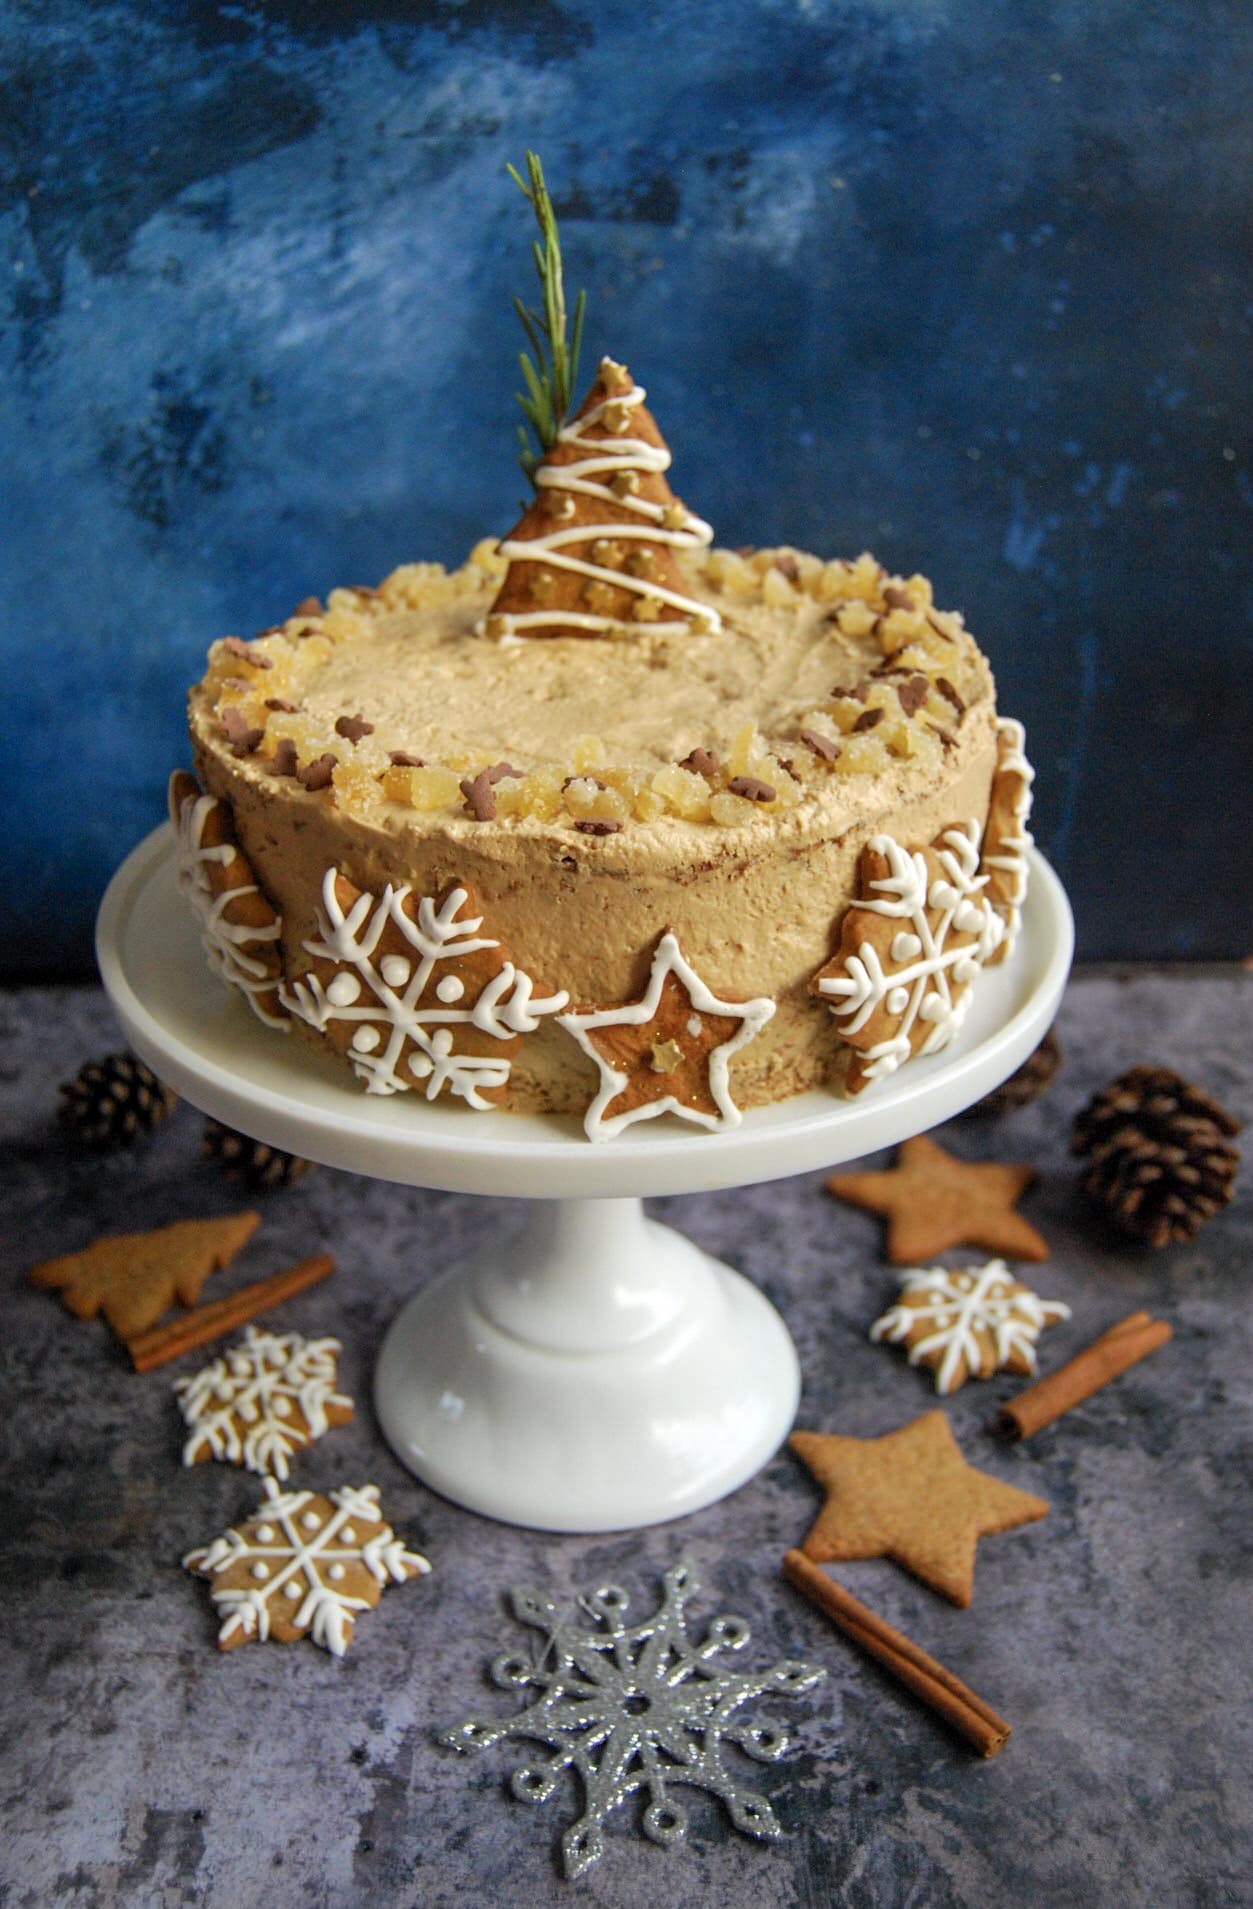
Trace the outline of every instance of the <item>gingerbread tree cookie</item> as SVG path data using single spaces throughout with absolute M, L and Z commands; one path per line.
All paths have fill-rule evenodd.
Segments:
M 260 1215 L 250 1211 L 215 1219 L 181 1221 L 150 1232 L 101 1237 L 82 1250 L 38 1264 L 29 1273 L 33 1285 L 58 1292 L 68 1310 L 84 1320 L 102 1313 L 110 1326 L 122 1339 L 130 1339 L 151 1326 L 176 1302 L 192 1307 L 210 1273 L 229 1264 L 260 1224 Z
M 570 1032 L 601 1071 L 600 1087 L 585 1115 L 585 1131 L 593 1142 L 611 1138 L 632 1122 L 670 1113 L 710 1129 L 734 1127 L 742 1118 L 729 1093 L 729 1059 L 754 1036 L 774 1014 L 774 1003 L 765 997 L 747 1000 L 722 999 L 714 995 L 686 961 L 674 933 L 665 933 L 655 951 L 648 987 L 640 1000 L 611 1007 L 578 1010 L 559 1016 L 559 1023 Z
M 1029 878 L 1027 851 L 1034 841 L 1027 824 L 1031 812 L 1034 772 L 1024 753 L 1025 733 L 1022 723 L 1012 718 L 997 719 L 998 754 L 979 870 L 987 878 L 986 897 L 1005 925 L 1003 939 L 987 958 L 987 965 L 997 964 L 1011 952 L 1020 928 L 1022 905 L 1026 897 Z
M 239 846 L 228 805 L 202 791 L 194 776 L 180 769 L 171 776 L 168 795 L 170 815 L 176 832 L 179 885 L 199 918 L 203 943 L 211 966 L 226 983 L 242 992 L 259 1018 L 268 1025 L 286 1030 L 290 1024 L 280 999 L 282 962 L 280 946 L 281 919 L 260 889 L 249 861 Z
M 332 1338 L 308 1340 L 297 1334 L 276 1335 L 248 1326 L 244 1339 L 195 1375 L 175 1381 L 174 1390 L 190 1434 L 182 1450 L 185 1467 L 216 1459 L 284 1480 L 289 1476 L 289 1457 L 353 1416 L 353 1401 L 337 1391 L 337 1370 L 340 1342 Z
M 446 1090 L 477 1110 L 486 1110 L 504 1096 L 518 1039 L 538 1026 L 538 1016 L 557 1013 L 568 1002 L 566 993 L 536 997 L 530 977 L 512 965 L 498 942 L 479 933 L 482 923 L 467 885 L 451 885 L 437 901 L 388 884 L 380 898 L 360 890 L 332 868 L 324 877 L 318 936 L 303 943 L 313 965 L 283 993 L 286 1006 L 345 1053 L 368 1093 L 389 1094 L 419 1087 L 431 1101 Z
M 858 896 L 841 919 L 839 950 L 812 978 L 810 991 L 828 1004 L 843 1040 L 855 1049 L 845 1085 L 850 1096 L 892 1073 L 914 1055 L 935 1053 L 949 1044 L 965 1017 L 972 982 L 1001 941 L 1004 926 L 982 893 L 988 879 L 978 873 L 980 829 L 974 820 L 945 830 L 929 847 L 909 852 L 888 835 L 874 835 L 862 851 L 858 869 Z
M 887 1556 L 962 1608 L 971 1603 L 977 1539 L 1045 1517 L 1047 1502 L 967 1464 L 943 1413 L 934 1409 L 894 1432 L 871 1439 L 803 1432 L 794 1432 L 788 1442 L 827 1493 L 826 1501 L 802 1546 L 805 1554 L 819 1563 Z
M 535 500 L 499 548 L 511 564 L 486 622 L 487 634 L 529 637 L 602 636 L 619 626 L 632 624 L 670 631 L 715 630 L 721 622 L 715 609 L 691 596 L 673 553 L 707 546 L 713 530 L 675 497 L 664 475 L 672 462 L 669 449 L 644 401 L 646 395 L 624 367 L 605 357 L 596 380 L 573 419 L 559 430 L 534 471 Z
M 934 1372 L 936 1392 L 949 1395 L 971 1377 L 988 1378 L 1000 1370 L 1027 1376 L 1036 1371 L 1036 1342 L 1043 1327 L 1070 1318 L 1069 1306 L 1039 1298 L 1033 1291 L 1012 1278 L 1004 1261 L 996 1259 L 981 1267 L 911 1269 L 900 1275 L 901 1291 L 898 1300 L 870 1328 L 871 1341 L 903 1345 L 911 1365 L 925 1365 Z
M 292 1642 L 304 1636 L 340 1657 L 351 1643 L 357 1614 L 378 1604 L 383 1588 L 429 1572 L 429 1561 L 408 1549 L 380 1515 L 378 1487 L 343 1487 L 324 1496 L 305 1491 L 284 1493 L 274 1478 L 265 1478 L 263 1501 L 253 1518 L 182 1558 L 184 1568 L 211 1581 L 211 1598 L 222 1619 L 218 1639 L 219 1649 L 228 1650 L 250 1641 Z

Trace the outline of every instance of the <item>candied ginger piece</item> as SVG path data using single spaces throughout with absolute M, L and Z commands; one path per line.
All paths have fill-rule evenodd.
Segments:
M 664 804 L 686 820 L 707 820 L 710 813 L 710 790 L 703 777 L 676 764 L 667 764 L 655 773 L 651 782 L 651 790 L 661 798 Z

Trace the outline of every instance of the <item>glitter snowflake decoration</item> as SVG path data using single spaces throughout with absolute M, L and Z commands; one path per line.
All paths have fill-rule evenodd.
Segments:
M 938 1266 L 902 1272 L 900 1299 L 870 1327 L 871 1341 L 905 1345 L 911 1365 L 926 1365 L 934 1371 L 936 1392 L 947 1396 L 971 1376 L 986 1378 L 1001 1370 L 1028 1376 L 1036 1370 L 1036 1340 L 1044 1326 L 1070 1318 L 1070 1309 L 1061 1302 L 1046 1301 L 1012 1278 L 1004 1261 L 995 1259 L 983 1266 L 956 1270 Z
M 915 1054 L 934 1054 L 949 1044 L 965 1019 L 971 984 L 1004 938 L 1004 924 L 983 894 L 989 877 L 979 874 L 980 825 L 974 821 L 947 829 L 928 849 L 911 852 L 886 835 L 872 837 L 863 854 L 864 893 L 846 911 L 840 952 L 813 978 L 812 990 L 826 1001 L 844 1039 L 858 1049 L 847 1080 L 851 1092 L 890 1075 Z
M 687 1633 L 685 1606 L 699 1586 L 691 1566 L 681 1562 L 665 1574 L 663 1601 L 651 1617 L 628 1627 L 626 1594 L 616 1586 L 604 1586 L 579 1601 L 600 1629 L 559 1622 L 555 1604 L 530 1588 L 514 1587 L 510 1596 L 516 1618 L 545 1634 L 540 1656 L 503 1654 L 492 1664 L 492 1680 L 501 1688 L 535 1691 L 534 1700 L 511 1717 L 471 1719 L 443 1733 L 441 1741 L 462 1752 L 485 1748 L 509 1738 L 545 1744 L 550 1753 L 514 1771 L 510 1786 L 516 1799 L 546 1802 L 564 1771 L 574 1770 L 583 1786 L 584 1812 L 562 1837 L 565 1873 L 575 1879 L 604 1853 L 603 1821 L 634 1791 L 645 1793 L 644 1831 L 653 1841 L 668 1846 L 684 1837 L 687 1813 L 671 1796 L 671 1786 L 689 1785 L 719 1797 L 737 1829 L 762 1840 L 778 1838 L 781 1828 L 766 1797 L 741 1787 L 722 1759 L 723 1745 L 732 1743 L 757 1761 L 774 1761 L 788 1748 L 788 1739 L 777 1723 L 735 1721 L 739 1708 L 767 1691 L 796 1696 L 823 1678 L 824 1670 L 791 1660 L 756 1673 L 736 1671 L 715 1663 L 721 1653 L 740 1651 L 750 1640 L 749 1626 L 737 1616 L 718 1616 L 697 1643 Z
M 377 1486 L 343 1487 L 323 1496 L 306 1491 L 282 1492 L 274 1478 L 265 1478 L 262 1503 L 255 1517 L 182 1558 L 184 1568 L 211 1581 L 211 1598 L 222 1619 L 217 1643 L 226 1650 L 253 1640 L 287 1642 L 306 1635 L 336 1656 L 342 1656 L 351 1640 L 357 1614 L 376 1605 L 385 1586 L 430 1572 L 429 1561 L 408 1549 L 380 1516 Z
M 369 1094 L 392 1094 L 420 1086 L 431 1101 L 446 1089 L 477 1110 L 486 1110 L 510 1079 L 510 1053 L 520 1036 L 537 1029 L 539 1016 L 559 1012 L 569 996 L 536 997 L 530 977 L 507 960 L 496 941 L 479 934 L 483 918 L 462 911 L 472 900 L 465 886 L 453 886 L 440 902 L 388 884 L 380 897 L 358 890 L 331 868 L 323 881 L 319 936 L 302 944 L 315 961 L 312 970 L 284 991 L 284 1004 L 312 1027 L 338 1041 Z
M 217 1459 L 286 1481 L 289 1456 L 353 1416 L 353 1402 L 336 1390 L 339 1342 L 332 1338 L 306 1340 L 300 1334 L 274 1335 L 249 1327 L 243 1341 L 193 1376 L 175 1381 L 174 1391 L 191 1434 L 183 1449 L 184 1466 Z

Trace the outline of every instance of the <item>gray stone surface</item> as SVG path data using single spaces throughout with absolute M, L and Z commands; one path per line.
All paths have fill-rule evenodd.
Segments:
M 1246 1119 L 1253 1110 L 1253 975 L 1082 976 L 1062 1008 L 1066 1067 L 1046 1099 L 993 1127 L 959 1122 L 941 1136 L 967 1157 L 1026 1157 L 1042 1171 L 1024 1206 L 1054 1246 L 1035 1283 L 1075 1311 L 1044 1343 L 1046 1368 L 1141 1304 L 1173 1321 L 1173 1344 L 1024 1448 L 1006 1449 L 985 1427 L 1014 1380 L 967 1386 L 946 1407 L 969 1458 L 1051 1501 L 1044 1522 L 981 1544 L 973 1608 L 958 1612 L 885 1561 L 844 1568 L 842 1579 L 1004 1711 L 1016 1732 L 1001 1758 L 982 1765 L 817 1617 L 776 1575 L 780 1553 L 803 1535 L 818 1500 L 809 1478 L 786 1453 L 729 1500 L 673 1526 L 606 1539 L 553 1538 L 481 1520 L 431 1495 L 392 1460 L 371 1417 L 368 1376 L 385 1326 L 415 1284 L 519 1224 L 512 1204 L 399 1188 L 323 1171 L 264 1204 L 265 1223 L 219 1290 L 327 1246 L 342 1262 L 338 1277 L 285 1307 L 284 1325 L 343 1337 L 342 1371 L 360 1412 L 298 1463 L 295 1478 L 312 1486 L 377 1480 L 393 1523 L 434 1560 L 432 1577 L 389 1593 L 340 1663 L 308 1644 L 217 1653 L 206 1587 L 178 1569 L 179 1554 L 248 1512 L 257 1482 L 226 1465 L 182 1471 L 170 1379 L 203 1357 L 136 1378 L 101 1324 L 80 1324 L 23 1280 L 26 1265 L 93 1236 L 239 1204 L 197 1152 L 198 1117 L 185 1107 L 144 1152 L 90 1164 L 67 1156 L 50 1125 L 56 1082 L 118 1042 L 99 993 L 35 991 L 3 997 L 4 1274 L 0 1726 L 0 1901 L 9 1909 L 409 1905 L 754 1905 L 754 1909 L 948 1909 L 948 1905 L 1212 1905 L 1249 1901 L 1249 1210 L 1246 1196 L 1186 1248 L 1145 1255 L 1110 1237 L 1084 1208 L 1065 1148 L 1070 1116 L 1091 1089 L 1136 1060 L 1158 1059 L 1198 1077 Z M 661 1570 L 685 1552 L 704 1580 L 694 1616 L 735 1609 L 753 1622 L 752 1657 L 804 1654 L 829 1669 L 812 1696 L 772 1707 L 793 1727 L 794 1754 L 757 1774 L 788 1832 L 765 1848 L 736 1835 L 715 1805 L 694 1797 L 688 1843 L 665 1853 L 636 1836 L 630 1805 L 613 1820 L 605 1859 L 578 1885 L 558 1878 L 557 1837 L 575 1812 L 573 1787 L 537 1808 L 508 1797 L 509 1749 L 463 1761 L 435 1745 L 438 1726 L 512 1702 L 484 1681 L 490 1656 L 520 1641 L 501 1594 L 522 1579 L 564 1598 L 608 1576 L 649 1609 Z M 785 1315 L 802 1354 L 804 1426 L 876 1435 L 933 1405 L 928 1380 L 864 1335 L 893 1289 L 873 1219 L 828 1201 L 816 1174 L 749 1190 L 658 1202 L 656 1211 L 756 1279 Z

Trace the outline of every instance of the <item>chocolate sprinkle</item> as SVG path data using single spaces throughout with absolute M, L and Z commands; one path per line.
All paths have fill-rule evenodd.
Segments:
M 752 776 L 736 776 L 731 779 L 727 787 L 731 793 L 751 801 L 764 803 L 774 801 L 777 793 L 773 786 L 766 782 Z
M 323 604 L 317 596 L 311 595 L 303 599 L 295 607 L 291 614 L 292 618 L 320 616 L 323 612 Z
M 326 753 L 297 771 L 298 778 L 306 790 L 315 792 L 330 786 L 338 759 L 332 754 Z
M 897 609 L 913 612 L 917 607 L 915 601 L 907 591 L 893 586 L 889 586 L 884 589 L 883 595 L 885 604 L 891 609 Z
M 580 819 L 575 824 L 576 831 L 585 835 L 601 837 L 619 833 L 623 824 L 612 819 Z
M 703 748 L 695 748 L 680 762 L 678 766 L 709 778 L 719 772 L 720 764 L 716 754 Z
M 799 567 L 796 557 L 789 552 L 785 552 L 775 556 L 772 566 L 791 582 L 796 582 L 799 576 Z
M 249 645 L 242 639 L 232 634 L 223 640 L 223 648 L 229 653 L 247 662 L 254 667 L 269 669 L 273 667 L 272 659 L 253 653 Z
M 497 812 L 493 784 L 507 777 L 517 777 L 522 773 L 505 762 L 501 762 L 483 769 L 473 778 L 467 777 L 462 779 L 459 785 L 468 809 L 478 821 L 494 820 Z
M 232 754 L 239 758 L 254 752 L 264 736 L 264 728 L 249 726 L 239 708 L 228 706 L 219 711 L 220 725 L 230 745 Z
M 960 694 L 951 682 L 945 677 L 936 677 L 935 687 L 954 709 L 959 716 L 964 712 L 966 706 Z
M 828 762 L 836 760 L 840 753 L 840 746 L 830 738 L 811 729 L 801 729 L 799 738 L 813 754 L 823 760 Z
M 582 773 L 565 778 L 562 787 L 563 792 L 571 787 L 574 782 L 578 781 L 590 783 L 598 790 L 604 791 L 607 786 L 604 781 L 595 776 L 588 773 Z
M 273 697 L 266 699 L 265 707 L 270 710 L 282 713 L 295 713 L 298 706 L 280 697 Z
M 336 720 L 335 729 L 337 734 L 355 744 L 365 736 L 374 732 L 374 726 L 359 714 L 354 716 L 341 716 Z
M 413 768 L 425 766 L 424 759 L 418 756 L 402 750 L 393 750 L 388 753 L 392 766 Z
M 868 692 L 867 685 L 863 683 L 850 685 L 838 684 L 834 686 L 831 692 L 832 697 L 853 700 L 860 703 L 864 703 Z
M 931 628 L 945 641 L 951 644 L 956 640 L 950 634 L 943 629 L 929 610 L 926 614 L 926 619 Z
M 873 729 L 883 719 L 884 711 L 880 706 L 864 710 L 853 725 L 854 732 L 864 732 Z
M 911 676 L 904 682 L 896 684 L 896 693 L 906 717 L 913 716 L 926 701 L 929 691 L 929 686 L 926 677 L 919 673 Z
M 298 773 L 298 762 L 296 746 L 293 738 L 283 737 L 277 742 L 271 765 L 272 774 L 282 777 L 295 777 Z

